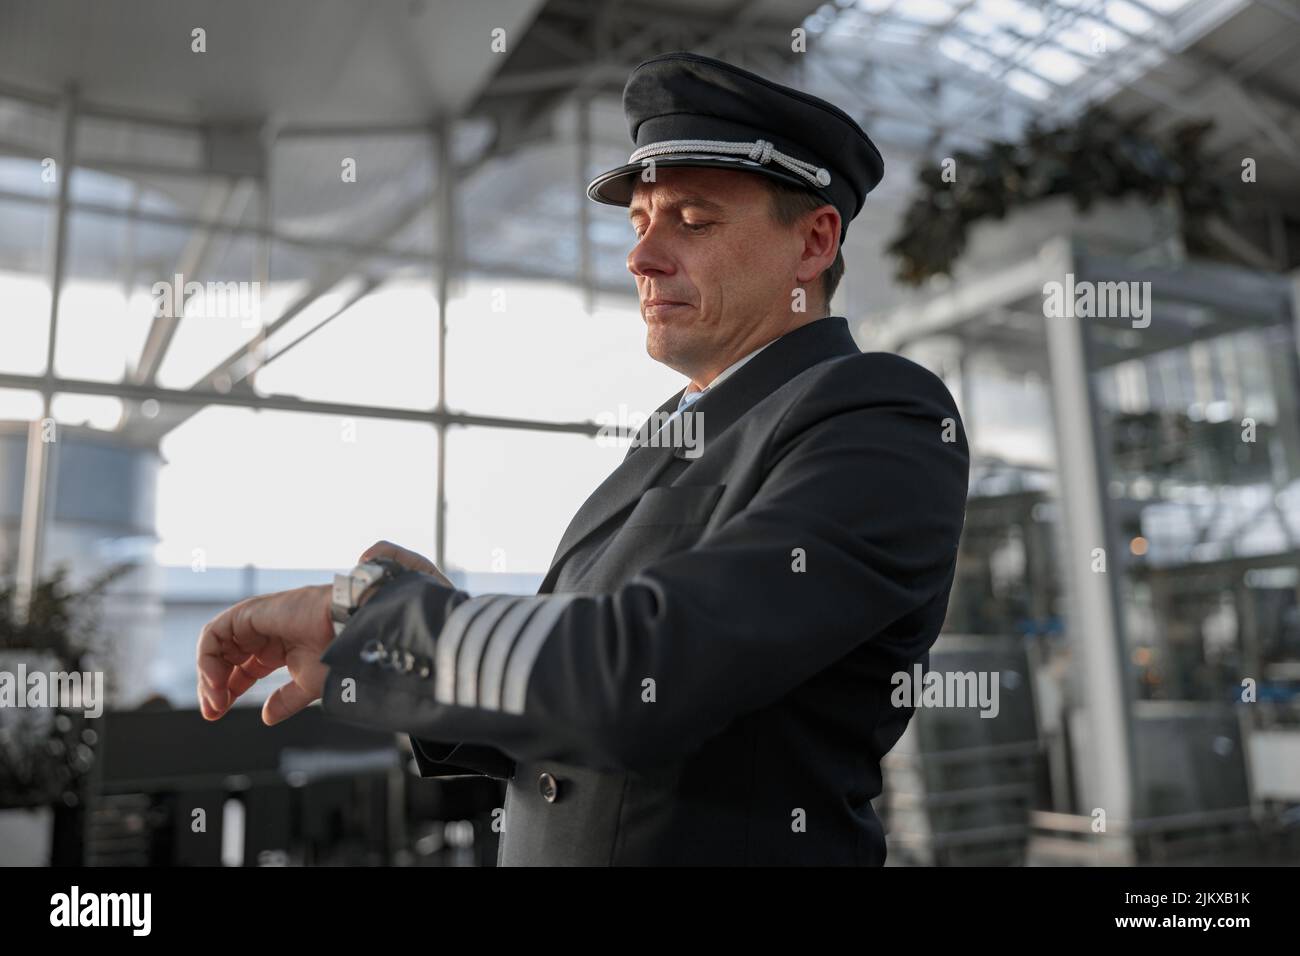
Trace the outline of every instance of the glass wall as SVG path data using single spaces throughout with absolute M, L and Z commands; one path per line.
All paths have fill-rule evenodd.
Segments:
M 597 221 L 589 259 L 606 292 L 577 288 L 580 243 L 566 233 L 539 247 L 533 212 L 560 211 L 562 223 L 577 224 L 568 180 L 507 178 L 490 162 L 457 182 L 452 227 L 441 230 L 434 215 L 442 176 L 432 129 L 360 134 L 313 131 L 265 139 L 259 130 L 210 131 L 191 125 L 78 114 L 72 124 L 73 159 L 63 163 L 63 112 L 52 106 L 0 98 L 0 385 L 7 467 L 0 530 L 0 560 L 11 573 L 18 549 L 27 422 L 48 417 L 60 442 L 44 565 L 89 570 L 121 559 L 151 570 L 114 594 L 124 613 L 115 639 L 132 649 L 133 677 L 122 685 L 126 704 L 159 693 L 185 708 L 193 704 L 193 643 L 204 620 L 250 594 L 328 580 L 381 537 L 436 558 L 441 541 L 443 570 L 469 591 L 534 592 L 571 517 L 627 450 L 594 439 L 596 421 L 635 426 L 681 384 L 678 376 L 648 358 L 633 285 L 615 251 L 632 240 L 611 216 Z M 97 486 L 67 474 L 101 460 L 104 448 L 121 449 L 123 462 Z M 43 394 L 56 262 L 60 282 L 48 412 Z M 451 152 L 465 163 L 482 144 L 482 132 L 465 123 L 455 134 Z M 531 147 L 538 156 L 577 170 L 576 145 L 566 141 Z M 489 214 L 476 196 L 518 192 L 518 218 Z M 439 273 L 449 267 L 445 345 L 439 333 Z M 62 177 L 68 175 L 61 255 L 57 243 Z M 105 498 L 99 511 L 73 498 Z

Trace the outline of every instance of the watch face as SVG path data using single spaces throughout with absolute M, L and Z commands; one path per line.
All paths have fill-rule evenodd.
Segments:
M 391 576 L 400 573 L 407 569 L 395 559 L 386 557 L 377 557 L 366 563 L 363 567 L 374 568 L 381 574 L 386 573 Z
M 336 636 L 358 607 L 364 594 L 381 581 L 392 578 L 406 570 L 399 562 L 390 558 L 375 558 L 357 566 L 348 574 L 336 574 L 332 585 L 331 616 L 335 623 Z
M 332 592 L 332 607 L 346 609 L 352 607 L 352 575 L 336 574 L 333 579 Z
M 352 578 L 357 587 L 357 598 L 360 592 L 382 578 L 386 572 L 383 567 L 373 563 L 366 563 L 355 569 Z
M 354 584 L 353 601 L 354 605 L 359 604 L 366 592 L 386 581 L 395 577 L 406 569 L 396 560 L 388 558 L 376 558 L 355 570 L 353 576 Z

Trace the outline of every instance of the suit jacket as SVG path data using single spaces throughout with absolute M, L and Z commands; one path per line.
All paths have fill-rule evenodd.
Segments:
M 694 404 L 704 451 L 645 443 L 653 415 L 624 460 L 574 515 L 537 596 L 470 595 L 409 571 L 375 592 L 321 658 L 330 668 L 322 706 L 340 719 L 410 734 L 421 775 L 486 774 L 507 779 L 499 864 L 882 864 L 884 833 L 869 801 L 881 792 L 880 759 L 900 737 L 913 710 L 891 706 L 891 675 L 927 658 L 945 615 L 965 513 L 969 452 L 957 409 L 941 379 L 904 357 L 858 350 L 843 317 L 826 317 L 785 334 Z M 658 409 L 674 410 L 681 391 Z

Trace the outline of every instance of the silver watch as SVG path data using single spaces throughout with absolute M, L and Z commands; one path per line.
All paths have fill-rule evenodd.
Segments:
M 330 611 L 335 634 L 339 635 L 359 606 L 362 599 L 369 590 L 390 580 L 407 569 L 394 559 L 378 557 L 357 565 L 347 574 L 335 574 L 333 582 L 331 607 Z

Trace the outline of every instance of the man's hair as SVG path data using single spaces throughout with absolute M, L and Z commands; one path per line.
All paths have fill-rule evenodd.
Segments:
M 828 204 L 812 191 L 768 177 L 762 177 L 769 187 L 772 202 L 771 206 L 774 219 L 783 226 L 793 226 L 804 214 Z M 831 300 L 842 278 L 845 268 L 842 249 L 837 249 L 834 262 L 821 273 L 824 309 L 829 314 Z

